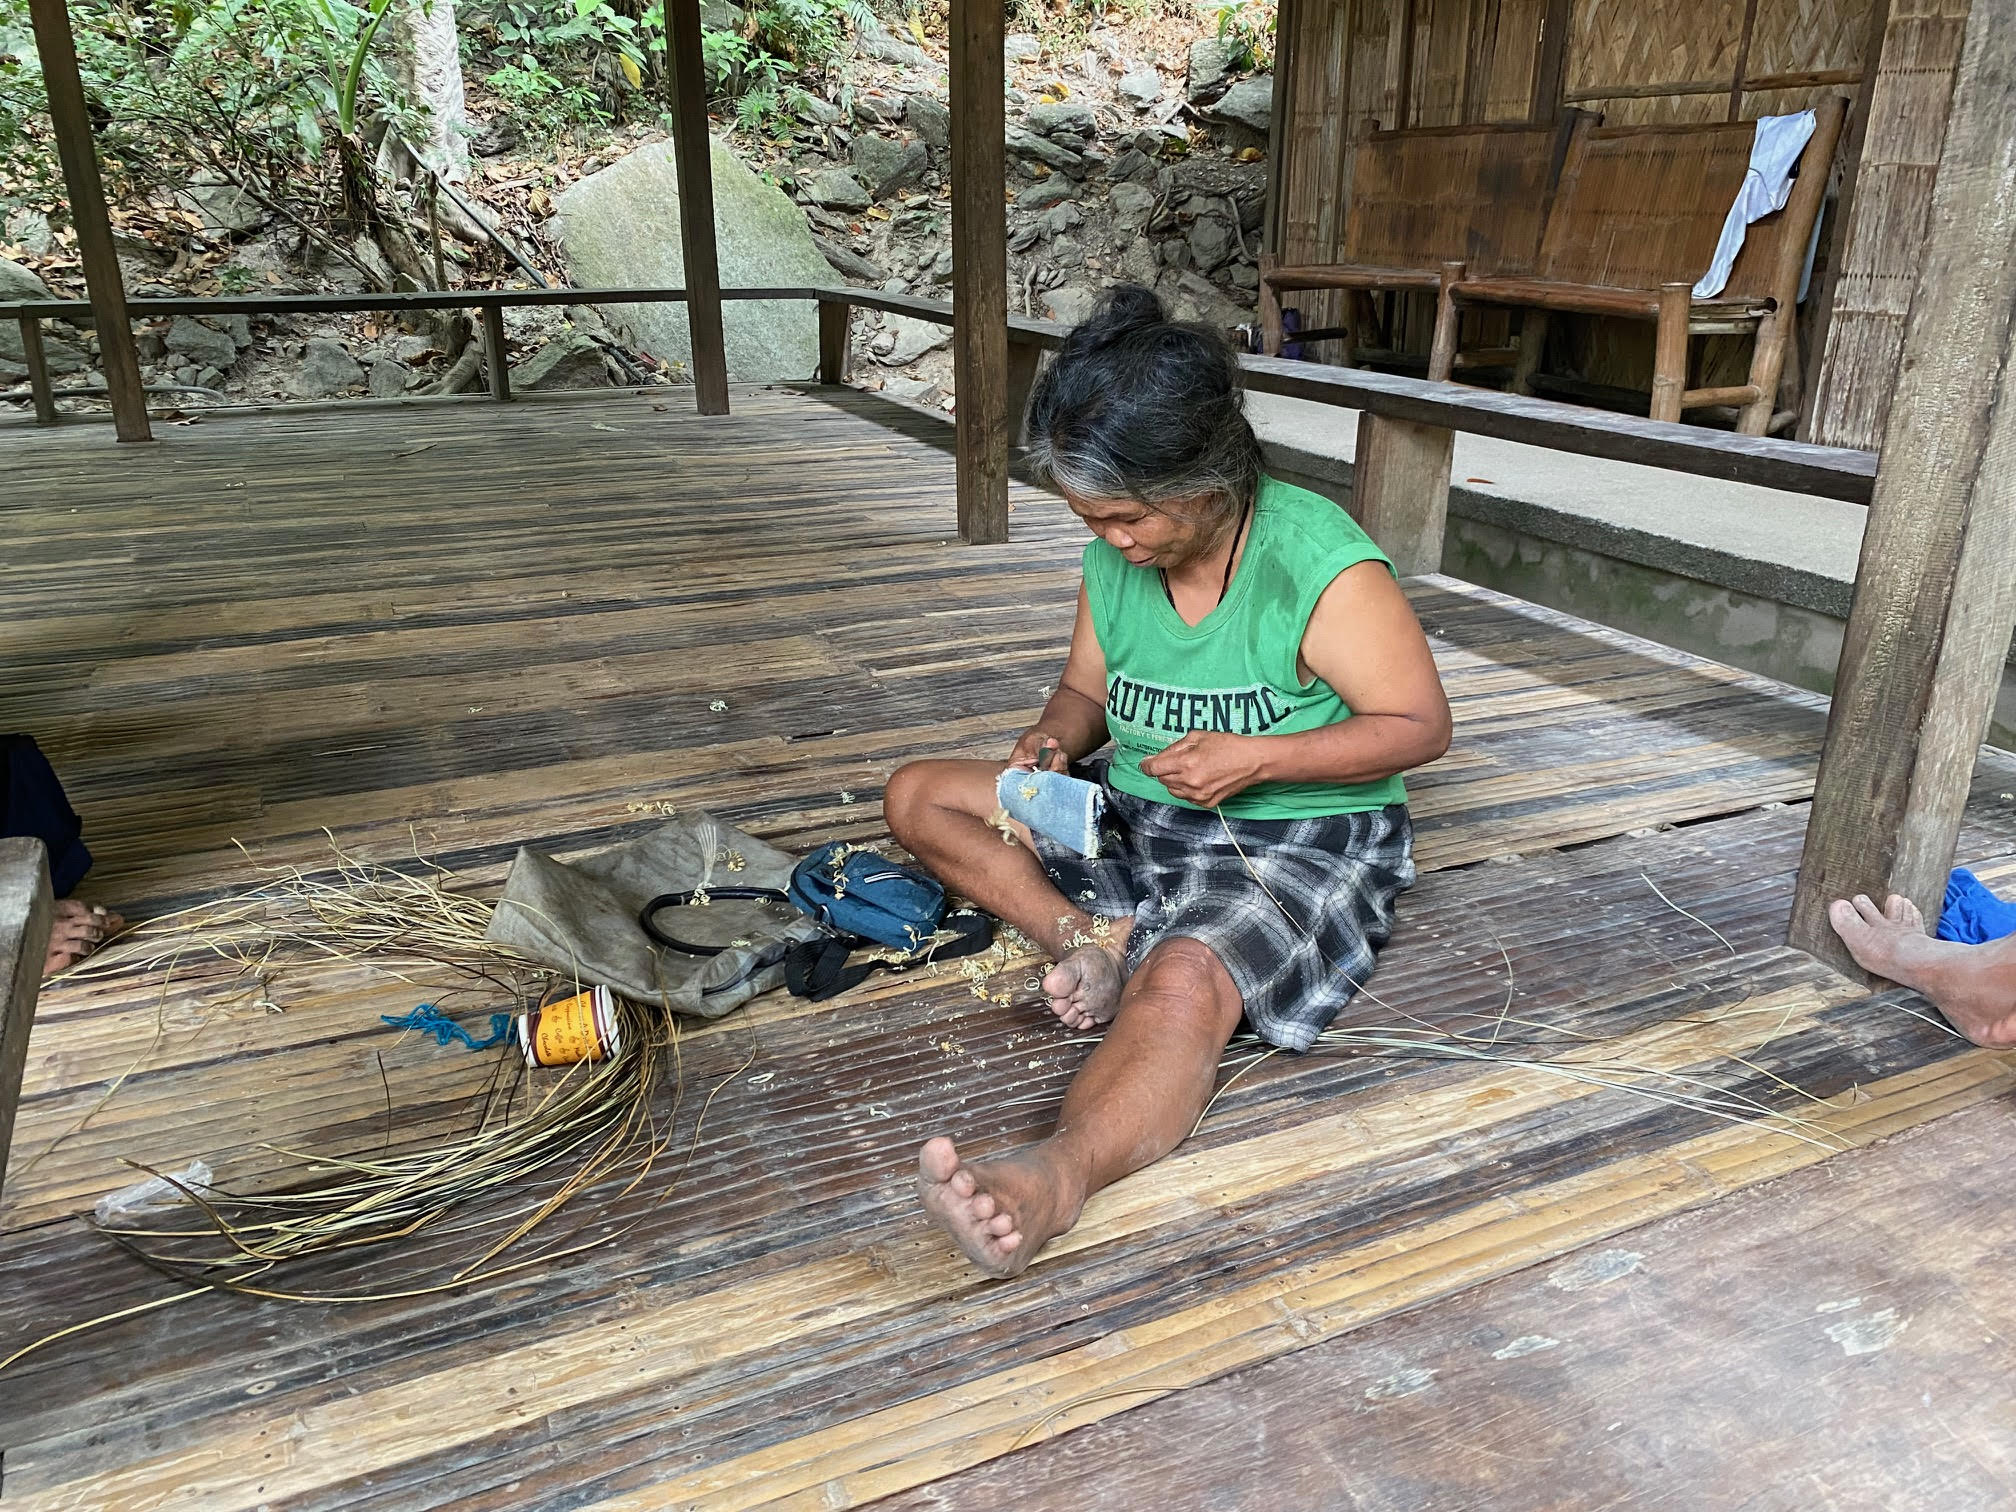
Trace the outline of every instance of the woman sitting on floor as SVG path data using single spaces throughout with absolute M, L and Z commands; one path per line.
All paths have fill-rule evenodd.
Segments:
M 1087 545 L 1072 646 L 1057 692 L 1011 753 L 1010 766 L 1067 761 L 1105 787 L 1107 839 L 1089 861 L 1015 825 L 1016 845 L 993 826 L 1000 763 L 937 759 L 895 772 L 884 799 L 891 831 L 945 882 L 1036 940 L 1057 962 L 1041 982 L 1052 1011 L 1072 1030 L 1111 1025 L 1071 1085 L 1054 1135 L 1007 1157 L 966 1163 L 944 1136 L 923 1146 L 919 1181 L 925 1207 L 982 1270 L 1012 1276 L 1076 1220 L 1088 1195 L 1167 1154 L 1194 1126 L 1211 1093 L 1223 1048 L 1243 1021 L 1271 1045 L 1305 1051 L 1365 980 L 1392 926 L 1395 897 L 1415 879 L 1402 773 L 1445 752 L 1451 715 L 1426 640 L 1384 557 L 1345 512 L 1323 498 L 1263 476 L 1232 352 L 1209 330 L 1170 322 L 1152 292 L 1125 286 L 1069 338 L 1035 391 L 1027 425 L 1032 459 L 1099 539 Z M 1087 760 L 1111 738 L 1111 757 Z

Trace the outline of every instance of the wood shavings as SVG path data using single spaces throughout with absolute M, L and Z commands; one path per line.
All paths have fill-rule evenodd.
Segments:
M 725 847 L 716 854 L 716 861 L 732 873 L 742 872 L 746 869 L 747 863 L 746 858 L 738 851 Z
M 858 801 L 855 794 L 846 790 L 842 790 L 839 796 L 843 805 L 851 805 Z
M 668 817 L 675 815 L 678 811 L 676 804 L 663 800 L 626 803 L 625 812 L 634 814 L 653 813 Z
M 708 707 L 711 712 L 724 713 L 728 711 L 729 706 L 725 699 L 717 698 L 710 701 Z
M 986 821 L 988 825 L 998 831 L 1007 845 L 1014 846 L 1020 843 L 1014 831 L 1007 810 L 1001 806 Z

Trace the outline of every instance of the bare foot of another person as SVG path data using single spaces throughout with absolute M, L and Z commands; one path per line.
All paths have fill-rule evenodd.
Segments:
M 1045 1243 L 1075 1223 L 1084 1201 L 1083 1181 L 1059 1162 L 1045 1156 L 1043 1148 L 992 1160 L 963 1164 L 951 1140 L 941 1136 L 928 1141 L 920 1153 L 918 1192 L 928 1215 L 945 1230 L 977 1267 L 993 1277 L 1006 1278 L 1021 1274 Z
M 2016 1047 L 2016 938 L 1976 945 L 1940 940 L 1927 933 L 1922 912 L 1906 898 L 1893 895 L 1881 909 L 1866 894 L 1829 904 L 1829 921 L 1858 964 L 1878 977 L 1918 990 L 1934 1003 L 1962 1035 L 1980 1046 L 1999 1049 Z
M 124 918 L 100 905 L 88 905 L 76 899 L 62 899 L 55 904 L 53 923 L 42 975 L 45 979 L 82 961 L 124 926 Z

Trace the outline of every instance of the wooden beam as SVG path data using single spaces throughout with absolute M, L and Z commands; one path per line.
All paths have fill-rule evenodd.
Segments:
M 1292 150 L 1294 115 L 1297 108 L 1296 71 L 1297 35 L 1301 20 L 1301 0 L 1278 0 L 1273 67 L 1274 92 L 1269 127 L 1266 191 L 1257 249 L 1263 255 L 1279 255 L 1282 244 L 1283 193 L 1288 158 Z
M 1557 119 L 1563 106 L 1569 35 L 1572 25 L 1574 0 L 1547 0 L 1528 118 L 1536 124 L 1551 122 Z
M 32 837 L 0 838 L 0 1187 L 4 1187 L 4 1177 L 30 1032 L 53 919 L 53 902 L 43 844 Z
M 1759 0 L 1746 0 L 1729 91 L 1727 119 L 1732 122 L 1740 120 L 1748 61 L 1754 37 Z
M 699 0 L 667 0 L 667 75 L 672 94 L 673 137 L 678 183 L 684 281 L 697 409 L 703 415 L 721 415 L 730 412 L 711 178 L 711 143 L 708 130 Z
M 1011 337 L 1008 348 L 1007 397 L 1007 421 L 1011 446 L 1020 446 L 1030 399 L 1041 373 L 1045 347 L 1036 341 Z
M 90 297 L 100 359 L 119 441 L 142 442 L 152 439 L 143 385 L 115 249 L 65 0 L 30 0 L 31 19 L 82 267 Z
M 851 325 L 852 307 L 846 304 L 822 302 L 818 307 L 819 335 L 819 379 L 820 383 L 836 385 L 844 383 L 849 374 L 851 351 Z
M 17 320 L 23 351 L 23 364 L 27 370 L 37 424 L 45 425 L 54 424 L 58 419 L 42 335 L 40 318 L 24 315 Z
M 480 310 L 484 335 L 484 354 L 491 394 L 499 402 L 508 402 L 512 397 L 509 380 L 508 342 L 504 330 L 501 306 L 487 305 Z
M 1789 941 L 1845 970 L 1856 970 L 1826 921 L 1830 901 L 1857 893 L 1907 896 L 1932 920 L 1939 912 L 1966 795 L 2016 621 L 2016 273 L 2016 139 L 2006 125 L 2016 111 L 2016 28 L 1998 24 L 1968 25 L 1862 551 L 1794 905 Z
M 1874 0 L 1863 45 L 1856 97 L 1848 118 L 1848 134 L 1839 189 L 1828 225 L 1826 254 L 1822 260 L 1821 279 L 1810 300 L 1808 318 L 1810 334 L 1807 342 L 1810 376 L 1801 386 L 1796 438 L 1808 441 L 1820 391 L 1829 331 L 1847 247 L 1855 197 L 1860 180 L 1863 154 L 1879 75 L 1879 63 L 1891 7 L 1888 0 Z
M 954 333 L 957 506 L 959 534 L 968 544 L 997 543 L 1008 540 L 1009 403 L 1005 195 L 1004 0 L 952 0 L 950 85 Z
M 1445 428 L 1360 413 L 1353 464 L 1351 513 L 1393 562 L 1401 577 L 1440 571 L 1455 433 Z

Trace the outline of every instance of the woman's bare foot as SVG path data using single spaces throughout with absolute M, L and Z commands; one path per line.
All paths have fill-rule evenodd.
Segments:
M 1074 1224 L 1084 1203 L 1083 1181 L 1059 1161 L 1046 1157 L 1045 1147 L 993 1160 L 962 1164 L 952 1140 L 941 1136 L 929 1140 L 919 1154 L 918 1192 L 928 1215 L 951 1236 L 972 1263 L 992 1277 L 1005 1278 L 1021 1274 L 1045 1243 Z
M 124 927 L 124 918 L 100 905 L 88 905 L 76 899 L 64 899 L 57 901 L 42 975 L 44 979 L 79 963 Z
M 1932 1001 L 1964 1037 L 1981 1046 L 1999 1049 L 2016 1047 L 2016 939 L 1972 945 L 1940 940 L 1927 933 L 1922 912 L 1906 898 L 1893 895 L 1881 909 L 1866 894 L 1829 904 L 1829 921 L 1858 964 L 1879 977 L 1919 991 Z
M 1079 946 L 1062 956 L 1043 977 L 1041 986 L 1052 1012 L 1069 1028 L 1083 1030 L 1109 1022 L 1116 1013 L 1126 978 L 1123 945 L 1095 942 Z

